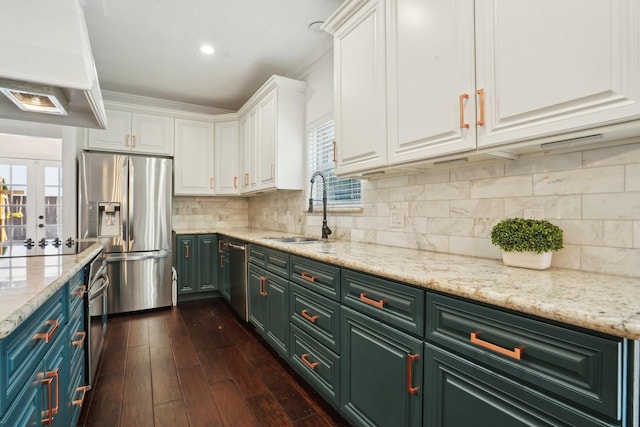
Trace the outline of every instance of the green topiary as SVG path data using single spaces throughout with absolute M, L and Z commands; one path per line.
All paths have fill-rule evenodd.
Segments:
M 542 253 L 550 251 L 556 251 L 563 248 L 563 233 L 562 229 L 546 220 L 541 220 L 518 218 L 509 218 L 501 221 L 493 227 L 490 235 L 492 243 L 507 252 L 516 251 L 521 252 L 530 251 L 538 253 Z

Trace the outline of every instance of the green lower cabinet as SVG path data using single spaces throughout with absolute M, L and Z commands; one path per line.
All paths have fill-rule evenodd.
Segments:
M 177 271 L 178 289 L 178 295 L 195 294 L 216 291 L 218 288 L 218 258 L 217 235 L 177 235 L 176 242 L 175 266 Z
M 341 327 L 342 339 L 340 361 L 341 359 L 340 408 L 341 412 L 352 424 L 360 426 L 379 426 L 384 427 L 419 426 L 422 421 L 422 398 L 423 342 L 409 335 L 343 306 L 341 314 Z
M 228 251 L 224 251 L 219 254 L 219 268 L 218 272 L 220 291 L 223 297 L 228 301 L 231 299 L 230 290 L 231 279 L 230 274 L 231 269 L 230 262 L 230 255 Z
M 268 343 L 288 360 L 289 324 L 288 312 L 289 308 L 288 281 L 257 266 L 250 265 L 248 277 L 249 307 L 249 321 L 255 326 L 257 331 L 266 339 Z
M 507 426 L 511 427 L 526 426 L 578 426 L 582 427 L 605 426 L 621 426 L 617 423 L 598 419 L 551 398 L 548 394 L 536 391 L 459 356 L 448 352 L 430 344 L 425 344 L 424 355 L 425 388 L 424 397 L 424 427 L 458 427 L 463 426 L 486 427 Z

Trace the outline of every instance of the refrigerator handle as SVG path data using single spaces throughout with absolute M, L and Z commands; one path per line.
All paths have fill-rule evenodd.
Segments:
M 133 198 L 133 188 L 135 180 L 135 174 L 134 163 L 129 157 L 129 170 L 127 188 L 127 198 L 128 208 L 127 212 L 129 221 L 128 228 L 127 250 L 130 251 L 133 245 L 132 243 L 135 238 L 134 228 L 133 223 L 134 214 L 135 210 Z
M 123 165 L 122 171 L 124 179 L 122 181 L 122 193 L 123 191 L 122 199 L 123 203 L 122 216 L 122 238 L 124 247 L 128 250 L 129 246 L 128 242 L 129 238 L 128 228 L 129 226 L 129 183 L 128 185 L 129 177 L 129 162 L 127 158 Z

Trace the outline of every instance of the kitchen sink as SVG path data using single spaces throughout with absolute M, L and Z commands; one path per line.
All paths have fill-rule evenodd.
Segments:
M 288 243 L 310 243 L 322 241 L 322 239 L 318 238 L 311 237 L 293 236 L 288 237 L 265 237 L 265 239 L 279 242 Z

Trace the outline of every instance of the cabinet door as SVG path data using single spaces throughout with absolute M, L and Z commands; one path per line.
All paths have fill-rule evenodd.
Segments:
M 640 39 L 637 35 L 637 24 L 640 20 L 640 8 L 636 0 L 571 0 L 556 2 L 552 0 L 511 2 L 507 1 L 479 0 L 474 3 L 476 8 L 477 60 L 477 85 L 485 92 L 486 125 L 478 128 L 478 147 L 487 147 L 504 143 L 626 120 L 640 115 Z
M 133 113 L 131 123 L 131 143 L 132 151 L 142 153 L 170 155 L 174 155 L 174 120 L 172 117 Z
M 335 100 L 337 156 L 336 173 L 341 174 L 357 172 L 386 165 L 386 95 L 384 9 L 377 1 L 369 1 L 360 9 L 334 34 Z
M 174 186 L 174 195 L 214 195 L 214 128 L 212 123 L 180 119 L 176 119 L 175 126 Z
M 289 324 L 289 312 L 288 281 L 267 271 L 266 275 L 267 279 L 264 285 L 267 294 L 265 298 L 266 302 L 266 340 L 284 357 L 288 360 Z
M 215 194 L 238 194 L 239 190 L 238 173 L 238 121 L 215 123 Z
M 264 288 L 264 281 L 266 278 L 266 274 L 265 270 L 250 264 L 248 272 L 249 316 L 249 320 L 255 327 L 257 332 L 264 336 L 266 333 L 265 325 L 266 317 L 266 291 Z
M 341 370 L 342 374 L 340 391 L 341 411 L 354 425 L 371 425 L 395 427 L 420 425 L 422 416 L 422 342 L 408 335 L 343 306 L 341 317 L 342 339 Z
M 49 351 L 45 357 L 45 369 L 42 374 L 44 379 L 43 382 L 51 380 L 51 386 L 43 385 L 43 418 L 48 418 L 50 414 L 53 419 L 52 427 L 68 427 L 70 424 L 68 419 L 69 415 L 67 403 L 69 399 L 68 391 L 69 375 L 68 344 L 68 328 L 65 327 L 54 345 Z M 50 401 L 52 406 L 48 408 Z
M 425 360 L 424 427 L 455 427 L 464 426 L 485 427 L 508 426 L 579 426 L 584 427 L 607 426 L 620 426 L 618 424 L 598 419 L 563 404 L 556 402 L 547 394 L 532 391 L 507 378 L 472 363 L 452 353 L 447 352 L 427 343 L 424 350 Z
M 262 189 L 276 186 L 275 178 L 276 158 L 276 139 L 277 129 L 276 125 L 277 109 L 277 96 L 274 89 L 259 105 L 258 127 L 259 155 L 259 172 L 258 187 Z
M 92 129 L 88 130 L 88 148 L 93 149 L 115 151 L 129 151 L 132 142 L 130 137 L 131 121 L 131 112 L 116 110 L 106 110 L 106 115 L 108 123 L 107 129 L 102 130 Z
M 474 27 L 473 0 L 393 0 L 388 3 L 387 29 L 388 41 L 387 61 L 388 127 L 388 164 L 395 164 L 475 149 L 475 112 Z
M 196 246 L 195 243 L 195 236 L 191 235 L 181 235 L 176 238 L 176 242 L 177 246 L 176 251 L 176 265 L 178 285 L 178 293 L 190 293 L 195 291 L 196 275 L 196 264 L 193 257 L 195 255 L 193 251 Z
M 224 298 L 229 302 L 231 297 L 230 292 L 230 257 L 228 252 L 222 252 L 219 256 L 219 272 L 221 293 Z
M 42 387 L 39 376 L 44 369 L 44 365 L 42 362 L 37 368 L 37 372 L 32 376 L 31 381 L 17 397 L 9 407 L 0 420 L 0 427 L 27 427 L 40 426 L 42 418 L 42 398 L 41 391 Z
M 196 268 L 197 272 L 197 278 L 196 291 L 210 291 L 218 289 L 217 282 L 217 261 L 216 257 L 217 249 L 217 235 L 199 235 L 197 238 L 197 264 Z
M 255 133 L 257 109 L 251 111 L 240 120 L 239 154 L 240 176 L 240 192 L 249 192 L 257 189 L 257 179 L 258 175 L 256 171 L 257 158 L 257 154 L 256 150 L 257 146 Z

